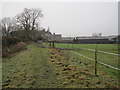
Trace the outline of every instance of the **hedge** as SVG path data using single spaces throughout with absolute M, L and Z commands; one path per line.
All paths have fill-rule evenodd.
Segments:
M 13 44 L 17 44 L 16 43 L 21 41 L 21 39 L 14 37 L 6 36 L 2 36 L 2 47 L 6 47 L 7 46 L 8 47 Z

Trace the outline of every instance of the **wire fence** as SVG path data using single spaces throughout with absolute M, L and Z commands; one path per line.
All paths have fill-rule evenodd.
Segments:
M 105 53 L 105 54 L 109 54 L 113 55 L 120 56 L 120 54 L 113 53 L 104 51 L 98 50 L 98 52 Z M 91 51 L 95 52 L 96 51 L 92 49 L 82 48 L 82 49 Z
M 120 69 L 110 65 L 106 64 L 102 62 L 100 62 L 98 61 L 99 64 L 103 65 L 116 70 L 120 70 Z M 81 54 L 73 51 L 71 51 L 71 52 L 83 57 L 95 62 L 95 59 L 93 59 Z
M 118 56 L 120 56 L 120 54 L 112 53 L 113 52 L 108 52 L 100 50 L 97 49 L 97 43 L 95 49 L 83 48 L 74 48 L 73 42 L 71 45 L 72 45 L 70 49 L 70 45 L 69 44 L 71 43 L 66 43 L 68 44 L 67 47 L 68 48 L 63 48 L 56 46 L 55 47 L 62 50 L 67 50 L 68 56 L 68 58 L 69 60 L 70 52 L 83 57 L 94 62 L 95 62 L 95 75 L 97 75 L 97 64 L 99 64 L 113 69 L 116 70 L 120 71 L 120 68 L 118 68 L 109 64 L 107 64 L 103 62 L 97 61 L 98 59 L 98 53 L 103 53 L 105 55 L 106 54 L 113 55 L 117 57 Z M 79 52 L 79 53 L 75 51 L 80 51 L 81 50 L 85 50 L 90 51 L 94 53 L 94 58 L 89 57 L 89 56 L 84 55 Z

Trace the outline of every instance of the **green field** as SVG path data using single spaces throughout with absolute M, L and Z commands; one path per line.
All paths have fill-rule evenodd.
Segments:
M 71 48 L 78 49 L 83 48 L 94 49 L 95 51 L 96 47 L 96 44 L 64 44 L 56 43 L 57 48 L 58 47 L 65 48 Z M 118 44 L 97 44 L 97 49 L 100 50 L 114 53 L 118 53 Z
M 72 52 L 76 52 L 83 55 L 88 57 L 92 59 L 95 59 L 95 52 L 93 51 L 85 50 L 81 48 L 84 48 L 91 49 L 95 50 L 96 48 L 96 44 L 64 44 L 56 43 L 56 45 L 55 43 L 56 47 L 63 48 L 68 48 L 77 49 L 81 49 L 79 50 L 75 50 Z M 113 66 L 117 68 L 118 66 L 118 56 L 116 55 L 107 54 L 99 52 L 97 54 L 97 60 L 106 64 Z M 100 50 L 107 52 L 114 53 L 116 53 L 117 55 L 118 51 L 118 45 L 116 44 L 97 44 L 97 49 Z M 74 55 L 74 56 L 80 58 L 81 61 L 87 63 L 93 62 L 92 63 L 91 65 L 94 65 L 94 62 L 89 60 L 89 59 L 86 58 L 78 55 L 76 55 L 70 51 L 65 51 L 67 55 L 69 52 L 69 57 L 70 55 Z M 103 66 L 101 67 L 104 67 L 104 71 L 106 72 L 107 71 L 108 73 L 115 73 L 115 75 L 111 74 L 114 76 L 119 76 L 117 75 L 118 71 L 113 69 L 107 68 L 104 66 Z M 101 64 L 100 66 L 99 64 L 100 68 L 101 66 Z M 107 69 L 109 70 L 106 70 Z M 109 71 L 110 69 L 110 72 Z
M 56 44 L 56 47 L 65 48 L 80 49 L 82 50 L 77 51 L 79 50 L 74 51 L 84 55 L 93 59 L 95 58 L 95 52 L 93 51 L 85 50 L 81 48 L 86 48 L 95 50 L 96 46 L 96 44 Z M 107 54 L 99 52 L 98 53 L 97 55 L 99 56 L 97 56 L 98 60 L 107 64 L 109 64 L 115 67 L 119 66 L 118 65 L 118 56 L 116 55 Z M 100 50 L 109 52 L 114 53 L 118 53 L 118 45 L 116 44 L 97 44 L 97 49 Z

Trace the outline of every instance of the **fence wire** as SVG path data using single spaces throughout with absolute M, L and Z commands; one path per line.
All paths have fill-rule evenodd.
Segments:
M 98 61 L 99 64 L 106 66 L 113 69 L 118 70 L 120 71 L 120 69 L 110 65 L 106 64 L 102 62 L 100 62 Z M 95 60 L 86 56 L 76 52 L 72 51 L 71 52 L 81 56 L 90 60 L 95 62 Z

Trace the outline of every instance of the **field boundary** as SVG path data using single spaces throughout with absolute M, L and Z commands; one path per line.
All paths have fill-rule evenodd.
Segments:
M 114 55 L 120 56 L 120 54 L 113 53 L 104 51 L 98 50 L 98 52 L 109 54 Z M 82 49 L 91 51 L 95 52 L 96 51 L 92 49 L 82 48 Z
M 95 52 L 95 50 L 94 49 L 82 48 L 77 49 L 69 48 L 60 48 L 57 46 L 58 49 L 65 50 L 83 50 L 81 49 L 91 51 Z M 106 53 L 104 54 L 109 54 L 113 55 L 120 56 L 120 54 L 115 54 L 117 53 L 108 52 L 99 50 L 96 52 Z
M 57 46 L 57 49 L 64 50 L 72 50 L 71 53 L 72 52 L 83 57 L 95 62 L 95 59 L 93 59 L 82 54 L 78 53 L 74 51 L 73 50 L 82 50 L 82 49 L 85 50 L 91 51 L 95 52 L 96 50 L 84 48 L 75 49 L 69 48 L 61 48 Z M 117 68 L 108 64 L 102 63 L 104 62 L 97 61 L 99 65 L 100 64 L 106 66 L 113 69 L 118 70 L 120 71 L 120 68 Z M 113 55 L 120 56 L 120 54 L 113 53 L 109 52 L 101 51 L 102 50 L 97 50 L 97 52 L 106 53 L 104 54 L 109 54 Z
M 118 70 L 120 71 L 120 69 L 110 65 L 106 64 L 102 62 L 100 62 L 98 61 L 99 64 L 106 66 L 113 69 Z M 73 51 L 70 52 L 72 52 L 83 57 L 95 62 L 95 60 L 84 55 Z

